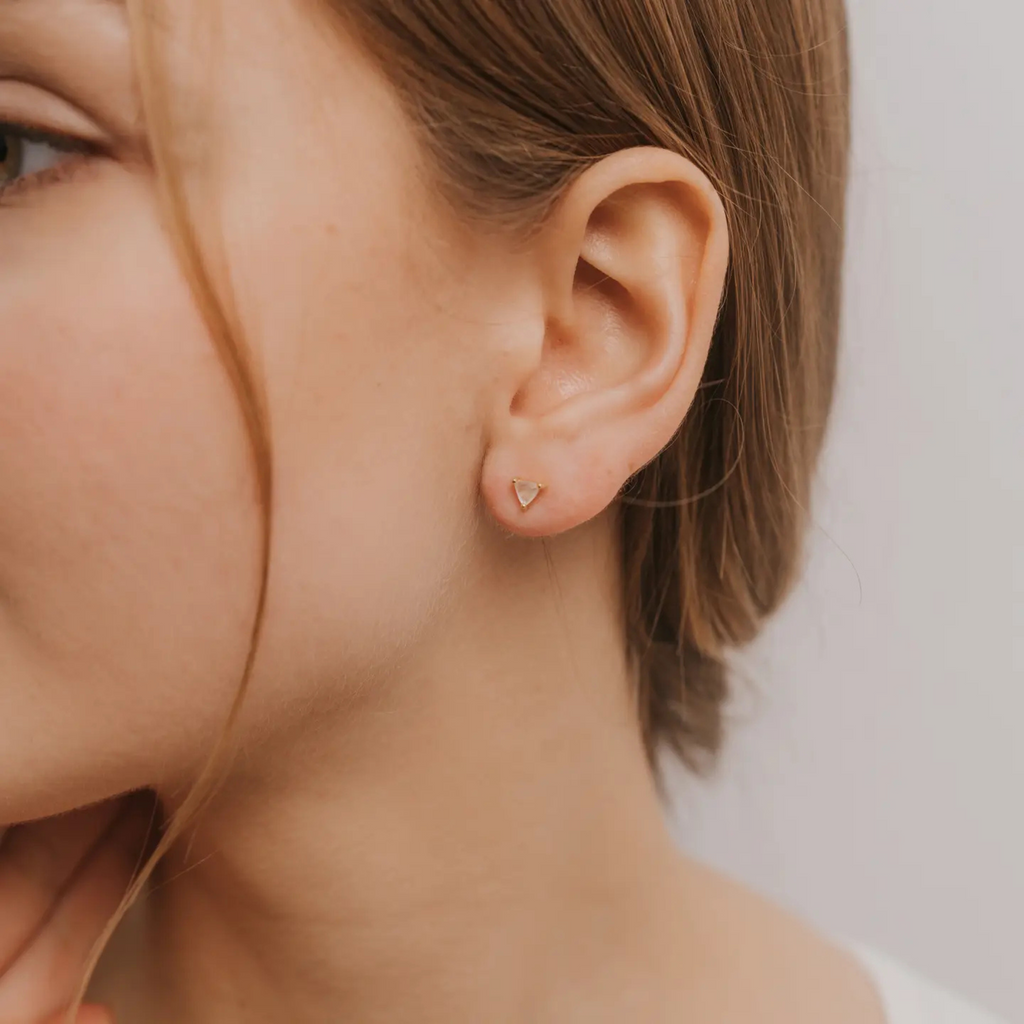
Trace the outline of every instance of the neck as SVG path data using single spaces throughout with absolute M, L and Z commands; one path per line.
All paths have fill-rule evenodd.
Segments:
M 477 600 L 452 612 L 448 624 L 389 685 L 297 732 L 296 741 L 226 785 L 193 832 L 165 862 L 145 905 L 143 952 L 148 979 L 146 1020 L 162 1024 L 276 1021 L 501 1022 L 595 1020 L 668 950 L 672 922 L 665 893 L 674 885 L 677 859 L 652 780 L 631 703 L 628 672 L 615 629 L 575 636 L 596 610 L 576 603 L 605 602 L 604 591 L 566 595 L 564 587 L 556 594 L 535 591 L 506 630 L 494 631 L 494 613 Z

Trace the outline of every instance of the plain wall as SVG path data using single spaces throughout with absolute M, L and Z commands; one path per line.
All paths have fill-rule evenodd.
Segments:
M 805 580 L 762 640 L 742 660 L 732 737 L 717 778 L 707 785 L 678 779 L 675 828 L 681 844 L 838 935 L 865 940 L 1014 1021 L 1024 1021 L 1024 428 L 1024 159 L 1023 8 L 1009 0 L 849 0 L 854 70 L 854 150 L 848 230 L 845 332 L 839 392 L 819 490 Z

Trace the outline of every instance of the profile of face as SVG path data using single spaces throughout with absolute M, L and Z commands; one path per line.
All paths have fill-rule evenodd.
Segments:
M 177 0 L 161 25 L 160 38 L 184 185 L 214 271 L 229 288 L 256 376 L 265 388 L 274 461 L 273 540 L 265 630 L 242 725 L 252 739 L 304 728 L 321 712 L 379 693 L 472 591 L 478 612 L 486 574 L 514 566 L 520 538 L 559 534 L 583 523 L 609 543 L 612 525 L 602 517 L 623 482 L 671 439 L 699 383 L 727 260 L 720 205 L 684 161 L 666 153 L 610 160 L 578 181 L 555 228 L 529 249 L 459 223 L 434 200 L 409 123 L 381 73 L 352 41 L 296 0 Z M 0 7 L 0 358 L 0 822 L 26 821 L 139 787 L 185 785 L 210 752 L 239 683 L 249 648 L 261 572 L 261 517 L 249 440 L 238 399 L 167 227 L 147 151 L 128 20 L 119 3 L 27 0 Z M 626 308 L 601 275 L 648 280 L 636 240 L 698 284 L 674 304 L 670 287 Z M 525 516 L 509 484 L 515 476 L 556 481 Z M 660 178 L 692 174 L 692 187 L 677 204 L 657 187 Z M 644 179 L 656 185 L 596 217 L 601 202 Z M 560 349 L 550 334 L 562 315 L 575 340 Z M 599 273 L 576 274 L 582 245 Z

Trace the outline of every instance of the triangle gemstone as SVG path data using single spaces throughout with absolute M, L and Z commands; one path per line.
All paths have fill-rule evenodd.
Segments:
M 513 482 L 514 489 L 521 506 L 524 511 L 535 501 L 541 489 L 542 485 L 532 481 L 522 480 L 517 478 Z

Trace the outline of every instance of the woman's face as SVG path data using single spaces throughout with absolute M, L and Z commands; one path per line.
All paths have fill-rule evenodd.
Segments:
M 162 223 L 154 178 L 145 160 L 127 19 L 117 0 L 0 0 L 0 120 L 90 144 L 85 156 L 4 128 L 0 257 L 0 823 L 39 817 L 136 787 L 184 781 L 209 752 L 242 675 L 258 590 L 260 515 L 248 444 L 238 402 Z M 271 721 L 280 729 L 388 669 L 392 658 L 422 632 L 463 551 L 476 506 L 483 401 L 504 330 L 526 330 L 511 257 L 442 219 L 414 167 L 413 138 L 385 82 L 349 40 L 327 29 L 298 0 L 173 0 L 159 23 L 185 183 L 208 245 L 222 245 L 247 341 L 268 393 L 277 479 L 267 630 L 250 697 L 249 729 Z

